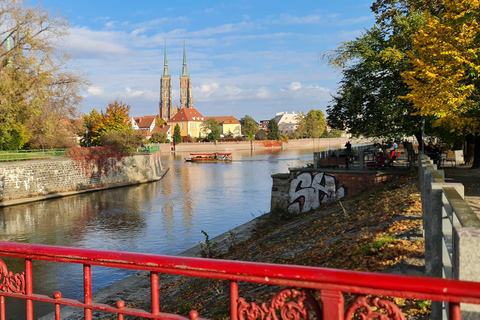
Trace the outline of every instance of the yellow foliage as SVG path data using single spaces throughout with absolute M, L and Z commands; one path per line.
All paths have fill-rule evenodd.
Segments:
M 433 115 L 439 118 L 438 125 L 447 123 L 450 127 L 465 128 L 472 126 L 479 127 L 474 121 L 461 116 L 472 109 L 479 107 L 471 101 L 473 93 L 478 90 L 473 83 L 472 75 L 476 71 L 480 71 L 479 58 L 480 51 L 477 41 L 479 34 L 479 24 L 476 17 L 480 15 L 480 0 L 448 0 L 444 1 L 445 9 L 445 14 L 439 18 L 426 13 L 427 21 L 425 26 L 412 36 L 414 51 L 408 53 L 413 70 L 402 74 L 405 82 L 410 88 L 411 92 L 402 98 L 411 101 L 418 110 L 417 114 L 424 115 Z

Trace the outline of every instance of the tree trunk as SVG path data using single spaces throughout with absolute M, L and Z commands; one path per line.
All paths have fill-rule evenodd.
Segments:
M 473 162 L 472 169 L 479 169 L 480 167 L 480 135 L 477 133 L 475 136 L 474 156 Z
M 468 134 L 466 137 L 466 146 L 464 158 L 465 163 L 469 164 L 473 162 L 476 144 L 475 143 L 475 135 L 472 134 Z M 480 158 L 476 157 L 478 158 L 479 161 L 480 159 Z

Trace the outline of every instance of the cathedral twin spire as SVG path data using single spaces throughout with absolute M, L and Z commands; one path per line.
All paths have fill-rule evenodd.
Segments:
M 167 121 L 172 118 L 179 109 L 185 108 L 193 108 L 193 97 L 190 77 L 187 72 L 185 42 L 184 38 L 183 51 L 183 58 L 182 73 L 180 77 L 180 108 L 176 106 L 172 108 L 172 99 L 171 76 L 169 75 L 168 68 L 166 45 L 166 39 L 165 41 L 164 64 L 164 71 L 161 77 L 160 90 L 159 115 L 162 118 Z

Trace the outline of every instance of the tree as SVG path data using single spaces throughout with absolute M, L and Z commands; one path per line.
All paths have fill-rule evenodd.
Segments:
M 203 122 L 200 129 L 204 137 L 205 137 L 210 141 L 215 141 L 219 139 L 221 134 L 221 127 L 219 123 L 213 118 L 211 118 Z
M 326 122 L 325 117 L 323 111 L 319 110 L 315 110 L 311 109 L 306 115 L 300 112 L 297 118 L 298 122 L 298 126 L 296 130 L 296 136 L 299 138 L 317 138 L 321 137 L 324 131 L 326 126 Z
M 181 131 L 180 127 L 177 123 L 174 129 L 173 142 L 176 143 L 181 143 L 182 141 Z
M 58 15 L 52 16 L 39 5 L 35 8 L 24 5 L 22 1 L 0 1 L 0 23 L 3 27 L 0 34 L 0 149 L 21 149 L 29 140 L 32 147 L 38 146 L 41 141 L 51 142 L 60 141 L 62 137 L 73 137 L 73 132 L 69 131 L 70 127 L 59 124 L 66 119 L 78 117 L 77 105 L 81 100 L 80 90 L 87 84 L 83 75 L 77 71 L 73 71 L 69 56 L 58 45 L 67 33 L 68 29 L 67 21 Z
M 264 129 L 260 129 L 255 135 L 255 140 L 266 140 L 267 138 L 267 134 L 265 130 Z
M 419 115 L 436 117 L 435 125 L 447 128 L 450 134 L 458 135 L 473 134 L 478 137 L 475 142 L 475 154 L 473 168 L 480 168 L 480 107 L 479 103 L 480 73 L 480 31 L 479 33 L 480 0 L 462 1 L 444 0 L 444 13 L 437 17 L 427 14 L 427 24 L 412 36 L 414 47 L 409 53 L 410 61 L 414 70 L 407 71 L 402 74 L 411 91 L 402 97 L 413 103 Z
M 408 94 L 409 90 L 401 75 L 405 71 L 409 70 L 408 57 L 405 52 L 412 48 L 411 36 L 425 21 L 423 14 L 408 11 L 407 16 L 398 16 L 392 17 L 388 29 L 375 26 L 353 41 L 340 44 L 338 50 L 329 56 L 331 65 L 342 69 L 343 76 L 338 93 L 333 98 L 332 105 L 327 108 L 328 118 L 328 123 L 333 129 L 346 130 L 355 136 L 362 135 L 372 137 L 395 137 L 401 135 L 415 135 L 421 142 L 422 122 L 421 116 L 414 114 L 416 110 L 410 102 L 398 97 Z M 431 119 L 427 117 L 425 126 L 427 133 L 431 126 Z
M 84 117 L 84 123 L 87 130 L 83 140 L 90 146 L 102 145 L 101 140 L 102 136 L 112 131 L 120 132 L 124 131 L 128 134 L 133 136 L 134 132 L 131 126 L 129 112 L 130 106 L 118 100 L 112 101 L 114 102 L 109 103 L 105 111 L 100 113 L 95 109 L 92 110 L 90 114 Z
M 280 138 L 280 131 L 278 125 L 278 124 L 274 118 L 272 119 L 271 119 L 267 127 L 268 129 L 267 136 L 269 140 L 279 140 Z
M 153 143 L 165 143 L 170 142 L 168 138 L 167 139 L 167 134 L 164 132 L 154 132 L 151 137 L 149 141 Z
M 255 134 L 258 130 L 258 125 L 252 117 L 248 115 L 245 115 L 244 117 L 240 119 L 241 128 L 243 135 L 247 137 L 247 140 L 252 140 L 255 138 Z
M 136 150 L 136 148 L 142 145 L 144 141 L 144 138 L 142 134 L 133 132 L 133 130 L 112 130 L 100 136 L 100 142 L 102 146 L 113 146 L 124 151 L 128 152 L 132 152 Z

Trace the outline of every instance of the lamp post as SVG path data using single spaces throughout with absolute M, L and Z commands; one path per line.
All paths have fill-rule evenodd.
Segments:
M 88 129 L 86 129 L 85 132 L 85 146 L 88 147 Z

